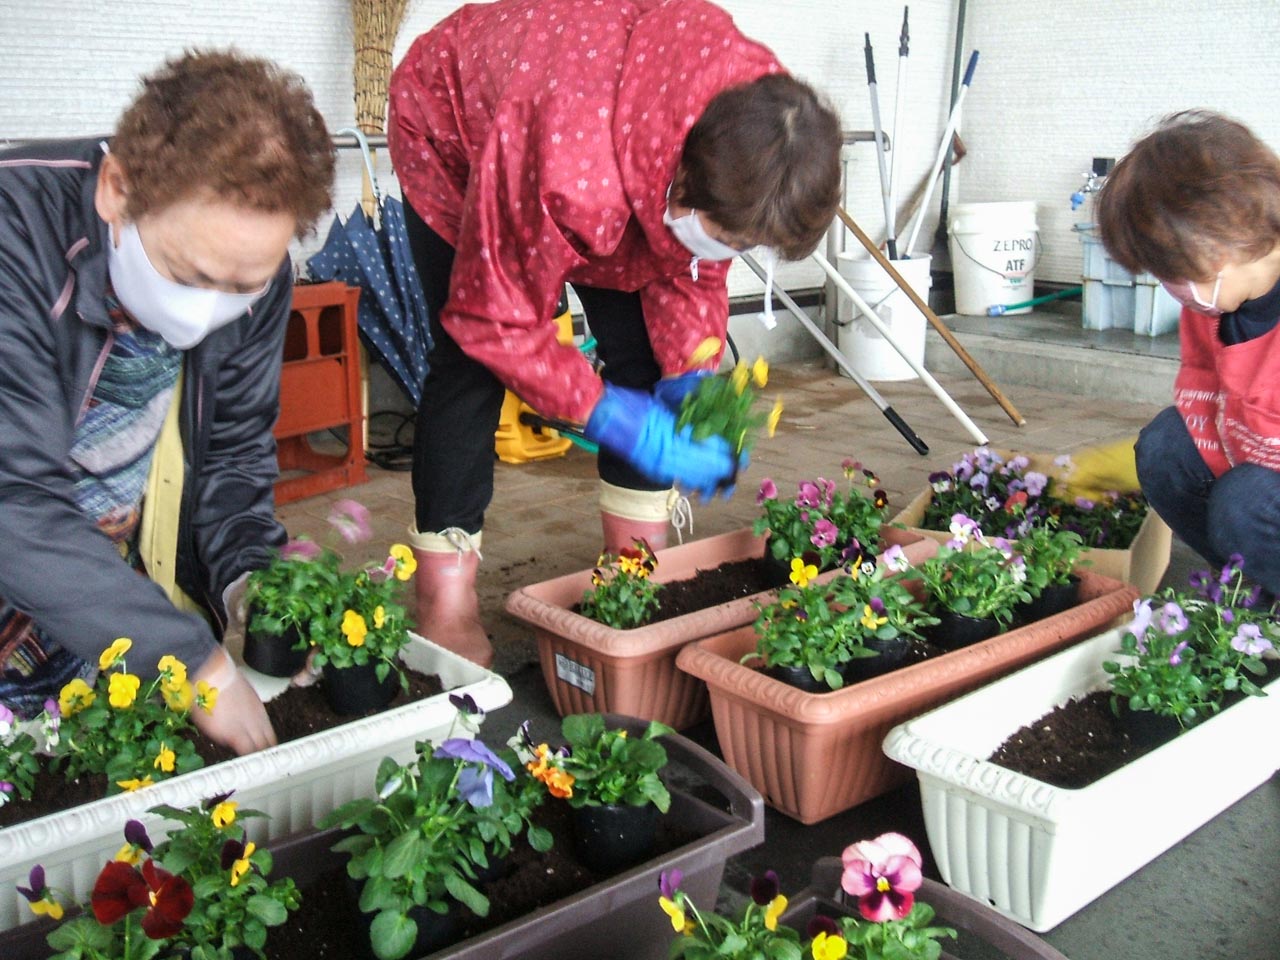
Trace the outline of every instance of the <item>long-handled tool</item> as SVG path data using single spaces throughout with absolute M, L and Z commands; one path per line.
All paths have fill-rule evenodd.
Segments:
M 925 457 L 929 452 L 929 448 L 869 382 L 854 369 L 836 346 L 782 288 L 774 286 L 773 293 L 834 360 L 837 364 L 860 388 L 907 441 L 917 453 Z M 750 254 L 743 254 L 741 259 L 761 280 L 768 283 L 766 271 Z M 987 443 L 979 430 L 974 436 L 980 438 L 979 443 Z M 814 257 L 826 262 L 819 254 L 815 253 Z M 888 331 L 881 326 L 881 330 L 888 336 Z
M 1004 305 L 992 305 L 987 308 L 987 315 L 992 317 L 1001 316 L 1011 311 L 1031 307 L 1081 294 L 1084 286 L 1075 286 L 1040 296 L 1025 301 Z
M 837 208 L 838 217 L 920 311 L 953 351 L 1017 426 L 1024 426 L 1026 421 L 1007 399 L 986 373 L 959 343 L 951 332 L 913 288 L 906 282 L 869 237 L 843 208 Z M 841 289 L 852 292 L 847 283 L 824 259 L 815 255 L 823 264 L 824 268 Z M 921 379 L 928 384 L 933 378 L 922 375 Z M 934 392 L 938 393 L 942 389 L 938 387 Z
M 898 259 L 896 220 L 897 189 L 900 183 L 902 149 L 899 140 L 900 119 L 903 113 L 903 105 L 906 82 L 906 68 L 909 51 L 908 7 L 904 6 L 903 18 L 899 40 L 899 52 L 893 123 L 891 138 L 892 153 L 890 175 L 889 200 L 889 211 L 887 227 L 887 247 L 890 259 Z
M 867 78 L 871 107 L 879 176 L 884 207 L 886 227 L 890 236 L 888 242 L 891 258 L 896 257 L 896 243 L 892 236 L 893 215 L 889 179 L 886 169 L 884 136 L 880 117 L 873 51 L 868 31 L 865 35 L 865 44 L 864 48 Z
M 936 158 L 929 178 L 925 196 L 905 247 L 905 256 L 909 257 L 913 251 L 929 206 L 936 180 L 951 146 L 952 139 L 961 116 L 963 103 L 971 84 L 979 54 L 975 49 L 971 54 L 964 76 L 959 94 L 951 110 Z

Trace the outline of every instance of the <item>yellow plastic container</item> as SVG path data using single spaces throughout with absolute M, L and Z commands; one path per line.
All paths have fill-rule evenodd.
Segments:
M 508 390 L 505 395 L 498 428 L 495 434 L 495 450 L 500 460 L 509 463 L 520 463 L 562 456 L 573 443 L 553 429 L 529 426 L 520 422 L 520 414 L 524 412 L 537 413 L 515 394 Z M 556 319 L 558 326 L 558 340 L 565 345 L 573 343 L 572 317 L 566 302 L 563 311 Z

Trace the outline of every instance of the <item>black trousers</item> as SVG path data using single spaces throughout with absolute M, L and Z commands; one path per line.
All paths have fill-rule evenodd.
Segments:
M 432 349 L 414 431 L 413 485 L 417 530 L 431 533 L 455 526 L 472 533 L 482 530 L 485 511 L 493 497 L 494 441 L 506 388 L 484 365 L 467 356 L 440 323 L 439 317 L 447 300 L 455 250 L 406 203 L 405 212 L 410 243 L 428 309 Z M 603 365 L 602 379 L 620 386 L 650 389 L 661 375 L 649 341 L 638 293 L 573 285 L 581 301 Z M 601 449 L 597 467 L 603 480 L 624 488 L 652 491 L 667 489 L 667 484 L 654 484 L 613 454 Z

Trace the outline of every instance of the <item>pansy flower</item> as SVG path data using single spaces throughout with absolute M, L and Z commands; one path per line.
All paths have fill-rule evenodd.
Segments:
M 136 699 L 141 682 L 140 677 L 127 673 L 117 672 L 110 675 L 108 689 L 108 699 L 111 706 L 117 709 L 126 709 L 132 706 Z
M 389 552 L 390 557 L 394 559 L 395 563 L 394 576 L 401 581 L 407 581 L 413 576 L 417 569 L 417 563 L 416 558 L 411 548 L 403 544 L 397 543 L 391 546 Z
M 1243 624 L 1238 629 L 1235 635 L 1230 642 L 1232 648 L 1248 656 L 1256 656 L 1273 647 L 1271 641 L 1263 637 L 1260 628 L 1255 624 Z
M 774 481 L 769 478 L 764 478 L 761 483 L 756 498 L 756 504 L 761 505 L 766 501 L 776 499 L 778 495 L 778 490 Z
M 886 568 L 891 572 L 895 573 L 902 572 L 908 569 L 910 564 L 902 547 L 896 543 L 887 548 L 883 555 L 883 560 Z
M 766 419 L 765 427 L 768 438 L 774 438 L 783 410 L 783 405 L 780 399 L 776 399 L 772 408 Z
M 791 560 L 789 578 L 791 582 L 802 588 L 818 575 L 818 569 L 816 565 L 805 562 L 804 558 L 797 557 Z
M 364 617 L 355 610 L 347 609 L 344 613 L 340 628 L 348 644 L 353 647 L 361 647 L 365 642 L 368 630 Z
M 295 560 L 303 562 L 311 562 L 318 558 L 323 551 L 322 546 L 307 538 L 290 539 L 281 550 L 280 557 L 285 560 Z
M 848 955 L 848 943 L 840 936 L 830 934 L 824 931 L 819 931 L 813 938 L 811 944 L 811 953 L 814 960 L 842 960 Z
M 779 918 L 786 909 L 788 901 L 781 893 L 779 880 L 775 871 L 769 869 L 761 876 L 752 878 L 750 885 L 750 894 L 753 901 L 764 909 L 764 924 L 767 930 L 776 930 Z
M 39 916 L 46 915 L 56 921 L 63 919 L 63 906 L 52 897 L 52 893 L 46 885 L 45 872 L 42 865 L 37 864 L 29 871 L 28 887 L 17 886 L 16 891 L 27 900 L 33 913 Z
M 111 645 L 102 652 L 99 659 L 99 671 L 105 671 L 117 663 L 132 648 L 132 640 L 126 637 L 120 637 L 113 641 Z
M 158 940 L 172 937 L 182 930 L 182 923 L 195 904 L 191 885 L 182 877 L 171 874 L 158 866 L 151 860 L 146 860 L 140 869 L 119 861 L 108 862 L 98 877 L 91 896 L 91 908 L 99 923 L 110 926 L 139 907 L 147 907 L 141 923 L 143 932 L 148 938 Z
M 340 499 L 334 503 L 327 519 L 348 544 L 357 544 L 367 540 L 371 537 L 370 512 L 366 507 L 353 499 Z
M 226 840 L 221 851 L 220 862 L 222 869 L 229 872 L 229 883 L 234 888 L 251 868 L 251 858 L 256 849 L 256 845 L 252 842 L 243 842 L 234 838 Z
M 897 833 L 886 833 L 872 840 L 852 844 L 841 853 L 844 866 L 841 884 L 846 893 L 858 898 L 859 911 L 865 919 L 875 922 L 904 919 L 910 912 L 914 903 L 914 892 L 923 882 L 922 859 L 918 849 L 907 837 Z

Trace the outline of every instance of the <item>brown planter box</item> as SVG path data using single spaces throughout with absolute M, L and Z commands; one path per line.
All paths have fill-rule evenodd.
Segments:
M 678 818 L 681 827 L 698 835 L 694 841 L 526 916 L 432 954 L 430 960 L 595 960 L 622 955 L 632 960 L 665 960 L 672 935 L 671 923 L 657 906 L 659 874 L 676 868 L 683 872 L 682 888 L 699 903 L 715 903 L 727 858 L 764 842 L 764 805 L 759 793 L 717 758 L 681 735 L 667 735 L 662 741 L 678 779 L 668 781 L 672 802 L 668 816 Z M 290 876 L 301 886 L 345 862 L 345 857 L 329 851 L 340 831 L 308 832 L 269 844 L 274 858 L 273 877 Z M 50 954 L 44 938 L 56 924 L 46 919 L 0 933 L 0 956 L 7 960 L 42 960 Z M 610 727 L 624 726 L 639 735 L 647 724 L 616 715 L 605 718 Z M 715 793 L 715 802 L 707 802 L 708 791 Z
M 938 941 L 944 948 L 939 960 L 962 960 L 966 956 L 990 956 L 994 953 L 1012 960 L 1068 960 L 1065 956 L 1041 939 L 988 907 L 941 884 L 926 878 L 915 894 L 916 900 L 932 907 L 937 912 L 932 925 L 953 927 L 963 935 L 959 941 L 947 939 Z M 817 861 L 813 869 L 811 885 L 793 897 L 780 922 L 803 933 L 810 919 L 818 914 L 834 918 L 860 917 L 855 899 L 846 897 L 839 884 L 844 867 L 839 857 L 826 857 Z M 987 947 L 979 953 L 957 953 L 957 943 L 973 943 L 971 936 Z
M 707 683 L 717 736 L 726 762 L 760 790 L 769 805 L 805 824 L 816 823 L 909 781 L 913 771 L 886 758 L 880 746 L 891 727 L 1017 668 L 1101 631 L 1130 611 L 1138 592 L 1131 586 L 1089 571 L 1081 571 L 1080 604 L 1066 611 L 967 647 L 829 693 L 815 694 L 799 690 L 738 662 L 757 647 L 755 632 L 750 626 L 698 641 L 679 651 L 677 667 Z
M 1136 536 L 1128 549 L 1085 549 L 1079 562 L 1092 572 L 1134 585 L 1143 595 L 1155 593 L 1169 564 L 1172 538 L 1171 530 L 1154 511 L 1150 509 Z M 934 493 L 931 487 L 927 486 L 889 522 L 903 525 L 914 533 L 942 543 L 952 538 L 949 531 L 930 530 L 921 525 Z
M 557 712 L 562 716 L 576 713 L 611 712 L 660 721 L 682 730 L 703 720 L 707 713 L 706 685 L 676 668 L 676 653 L 689 642 L 752 623 L 757 617 L 757 603 L 772 594 L 768 591 L 628 631 L 615 629 L 570 611 L 591 584 L 591 568 L 520 588 L 507 598 L 506 611 L 534 626 L 544 678 Z M 748 528 L 657 551 L 656 583 L 687 579 L 726 562 L 762 556 L 765 542 Z M 887 527 L 881 528 L 885 543 L 902 545 L 909 559 L 916 564 L 936 551 L 936 544 L 915 534 Z

